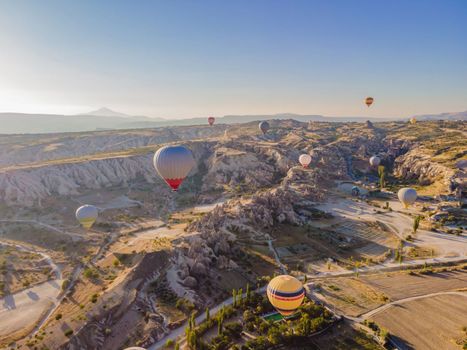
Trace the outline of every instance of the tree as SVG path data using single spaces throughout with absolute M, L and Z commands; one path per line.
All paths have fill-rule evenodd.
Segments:
M 243 292 L 242 288 L 240 288 L 237 293 L 238 300 L 238 304 L 241 304 L 242 302 L 243 296 Z
M 206 308 L 206 321 L 209 322 L 210 320 L 210 309 L 208 308 Z
M 237 292 L 234 288 L 232 291 L 233 307 L 236 307 L 236 298 L 237 300 L 236 296 Z
M 250 302 L 251 296 L 250 286 L 248 282 L 247 284 L 246 289 L 246 299 L 247 303 Z
M 421 219 L 421 216 L 419 215 L 414 218 L 413 227 L 413 233 L 416 234 L 417 230 L 418 230 Z
M 386 173 L 386 171 L 385 166 L 381 165 L 379 166 L 378 167 L 378 172 L 379 178 L 380 188 L 383 189 L 385 185 Z
M 219 317 L 218 322 L 218 334 L 219 336 L 222 332 L 223 321 L 223 317 Z

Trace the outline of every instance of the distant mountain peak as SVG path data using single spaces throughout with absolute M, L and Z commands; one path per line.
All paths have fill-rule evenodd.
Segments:
M 83 113 L 82 115 L 100 116 L 111 117 L 130 117 L 129 115 L 122 113 L 114 111 L 106 107 L 103 107 L 98 109 L 87 113 Z

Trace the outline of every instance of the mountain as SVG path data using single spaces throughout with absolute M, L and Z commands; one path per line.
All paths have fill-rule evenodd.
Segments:
M 414 116 L 416 119 L 421 121 L 424 120 L 460 120 L 464 121 L 467 120 L 467 111 L 462 112 L 444 113 L 438 114 L 434 114 L 418 115 Z
M 38 133 L 76 132 L 104 130 L 151 128 L 177 126 L 202 125 L 207 124 L 207 117 L 199 118 L 176 119 L 152 118 L 144 116 L 132 116 L 103 107 L 97 110 L 78 115 L 27 114 L 19 113 L 0 113 L 0 133 L 7 134 Z M 216 118 L 216 124 L 235 124 L 263 120 L 277 119 L 279 120 L 292 119 L 303 122 L 313 121 L 322 122 L 364 122 L 368 120 L 375 122 L 379 122 L 407 120 L 409 118 L 397 117 L 376 118 L 366 117 L 345 116 L 337 117 L 329 117 L 318 115 L 303 115 L 288 113 L 269 115 L 228 115 Z M 419 120 L 467 120 L 467 111 L 455 113 L 448 113 L 414 116 Z
M 117 112 L 105 107 L 102 107 L 102 108 L 86 113 L 80 114 L 83 115 L 96 116 L 115 117 L 130 117 L 132 116 L 123 113 Z

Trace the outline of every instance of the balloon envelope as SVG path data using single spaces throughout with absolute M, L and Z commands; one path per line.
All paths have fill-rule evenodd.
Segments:
M 311 162 L 312 159 L 310 155 L 308 154 L 302 154 L 301 156 L 300 154 L 299 160 L 300 164 L 304 167 L 307 168 Z
M 215 120 L 215 118 L 213 117 L 209 117 L 208 120 L 209 125 L 212 126 L 214 124 Z
M 96 220 L 98 216 L 98 208 L 92 205 L 83 205 L 76 210 L 76 217 L 80 224 L 86 229 L 90 229 Z
M 158 173 L 175 192 L 194 166 L 195 162 L 194 157 L 189 149 L 183 146 L 166 146 L 161 148 L 155 153 L 153 161 L 155 169 Z
M 365 100 L 365 104 L 369 107 L 371 106 L 374 100 L 372 97 L 367 97 Z
M 381 163 L 381 159 L 377 156 L 372 156 L 369 160 L 370 165 L 375 167 L 379 165 Z
M 145 348 L 139 347 L 130 347 L 128 348 L 123 349 L 125 350 L 146 350 Z
M 266 134 L 266 133 L 270 128 L 270 126 L 268 122 L 267 121 L 263 121 L 259 123 L 259 129 L 264 133 L 262 134 Z
M 416 124 L 416 118 L 412 117 L 412 119 L 411 117 L 409 121 L 410 123 L 411 124 Z
M 404 206 L 406 208 L 410 205 L 411 205 L 416 201 L 417 197 L 417 193 L 415 189 L 411 188 L 403 188 L 398 191 L 398 198 L 400 201 Z
M 302 303 L 305 295 L 305 291 L 301 282 L 293 276 L 285 275 L 281 275 L 272 279 L 269 283 L 267 289 L 267 295 L 270 302 L 279 313 L 284 316 L 290 315 L 294 313 Z

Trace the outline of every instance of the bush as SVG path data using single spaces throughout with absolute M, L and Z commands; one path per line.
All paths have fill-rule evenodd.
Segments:
M 61 319 L 62 318 L 62 314 L 60 313 L 55 316 L 55 320 L 57 320 L 57 321 Z
M 71 337 L 72 333 L 73 335 L 73 331 L 72 329 L 68 329 L 64 331 L 64 335 L 68 337 Z
M 85 277 L 89 279 L 96 279 L 100 276 L 99 275 L 98 271 L 92 268 L 86 268 L 83 273 L 84 277 Z

